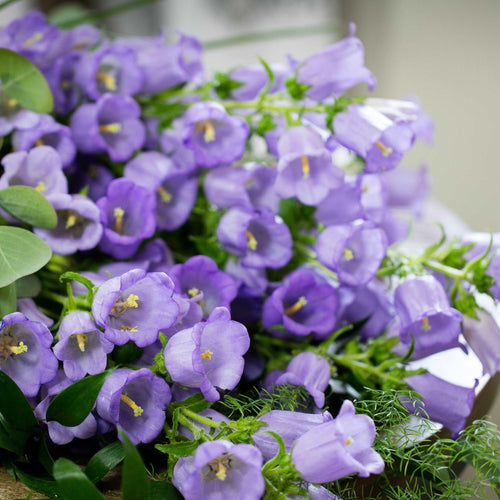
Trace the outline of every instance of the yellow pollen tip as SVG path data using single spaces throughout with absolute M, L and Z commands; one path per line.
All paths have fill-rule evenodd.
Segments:
M 254 185 L 255 179 L 252 177 L 249 178 L 249 179 L 245 181 L 243 185 L 245 186 L 243 187 L 248 187 L 252 185 L 253 183 Z
M 135 417 L 139 417 L 143 412 L 144 410 L 139 406 L 130 398 L 127 395 L 123 394 L 120 397 L 121 401 L 122 401 L 132 409 Z
M 386 157 L 390 155 L 393 151 L 392 148 L 385 146 L 382 142 L 378 141 L 377 141 L 375 145 L 381 150 L 384 157 Z
M 308 303 L 306 298 L 302 295 L 292 306 L 288 307 L 284 310 L 285 315 L 289 316 L 294 313 L 298 311 Z
M 346 446 L 350 444 L 354 441 L 352 437 L 348 437 L 350 438 L 346 439 L 345 444 Z
M 257 248 L 258 243 L 256 238 L 255 237 L 251 232 L 247 230 L 246 232 L 246 236 L 248 241 L 247 245 L 249 249 L 255 251 Z
M 39 146 L 43 146 L 44 144 L 42 139 L 40 138 L 38 138 L 35 142 L 34 144 L 39 147 Z
M 122 305 L 125 307 L 135 308 L 139 307 L 138 306 L 137 300 L 140 298 L 138 296 L 134 294 L 130 294 L 126 300 Z
M 201 359 L 211 360 L 212 354 L 213 356 L 213 352 L 207 349 L 202 353 L 201 354 Z
M 98 72 L 96 76 L 97 80 L 103 82 L 106 88 L 111 91 L 115 91 L 117 90 L 117 86 L 116 79 L 110 75 L 104 72 Z
M 81 352 L 85 352 L 85 345 L 88 340 L 88 338 L 86 334 L 80 333 L 75 335 L 77 340 L 78 346 Z
M 121 130 L 121 124 L 119 123 L 110 123 L 106 124 L 103 124 L 98 126 L 98 128 L 99 132 L 104 133 L 119 133 Z
M 204 139 L 206 143 L 211 142 L 215 140 L 215 129 L 212 122 L 209 121 L 208 120 L 204 126 Z
M 196 288 L 194 287 L 190 289 L 189 289 L 187 293 L 188 293 L 189 297 L 191 297 L 191 298 L 196 296 L 199 295 L 200 291 Z
M 43 38 L 43 34 L 39 32 L 37 32 L 29 38 L 29 39 L 25 41 L 23 45 L 27 48 L 31 46 L 34 43 L 42 39 Z
M 18 101 L 16 99 L 10 98 L 7 101 L 7 106 L 12 108 L 16 106 L 18 103 Z
M 302 166 L 303 178 L 305 179 L 309 178 L 310 170 L 310 168 L 308 158 L 306 155 L 302 155 L 301 158 Z
M 431 326 L 429 325 L 429 321 L 428 317 L 424 317 L 422 320 L 422 324 L 421 329 L 425 331 L 427 331 L 431 329 Z
M 66 223 L 65 228 L 68 229 L 72 227 L 76 224 L 76 221 L 77 219 L 75 214 L 70 214 L 67 219 Z
M 348 261 L 352 260 L 354 258 L 354 254 L 352 250 L 348 248 L 344 248 L 343 253 L 344 258 Z
M 10 349 L 12 353 L 17 355 L 28 351 L 28 347 L 22 341 L 16 346 L 10 346 L 9 349 Z
M 158 194 L 159 194 L 162 201 L 166 203 L 168 203 L 171 201 L 172 197 L 171 193 L 170 193 L 163 188 L 163 186 L 159 186 L 157 189 Z
M 226 478 L 227 472 L 227 468 L 221 463 L 219 463 L 218 466 L 218 470 L 216 474 L 217 479 L 224 481 Z
M 121 235 L 123 223 L 123 217 L 125 213 L 125 212 L 121 207 L 117 207 L 114 209 L 115 225 L 115 231 Z
M 62 80 L 60 83 L 60 87 L 62 90 L 66 90 L 66 89 L 70 88 L 71 84 L 72 83 L 68 80 Z
M 138 327 L 137 325 L 132 327 L 125 325 L 121 325 L 120 331 L 138 332 Z
M 46 187 L 43 181 L 39 181 L 36 187 L 35 186 L 35 190 L 41 193 L 45 191 L 46 189 Z

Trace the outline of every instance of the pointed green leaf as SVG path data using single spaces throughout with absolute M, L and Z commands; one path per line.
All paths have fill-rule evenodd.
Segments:
M 182 500 L 182 496 L 175 487 L 170 482 L 162 481 L 154 481 L 150 483 L 150 488 L 148 500 Z
M 0 80 L 2 84 L 1 90 L 11 98 L 15 100 L 22 107 L 40 113 L 51 113 L 53 106 L 53 97 L 47 82 L 43 75 L 35 65 L 26 58 L 17 53 L 0 47 Z
M 49 261 L 52 253 L 50 248 L 46 243 L 31 232 L 20 228 L 8 226 L 0 226 L 0 287 L 6 286 L 23 276 L 31 274 L 37 271 Z
M 54 464 L 53 473 L 63 499 L 66 500 L 104 500 L 104 498 L 80 468 L 73 462 L 63 457 L 58 459 Z
M 24 395 L 15 382 L 4 372 L 0 370 L 0 384 L 2 397 L 0 399 L 0 413 L 7 422 L 13 427 L 20 430 L 30 432 L 36 426 L 38 422 L 33 413 L 33 409 Z
M 17 466 L 15 468 L 15 473 L 19 480 L 29 488 L 45 495 L 51 498 L 59 498 L 60 492 L 59 488 L 56 482 L 44 477 L 38 477 L 30 474 L 22 470 Z
M 116 441 L 98 451 L 89 461 L 85 470 L 87 476 L 94 484 L 101 480 L 104 476 L 121 462 L 124 458 L 124 452 L 122 444 L 120 441 Z
M 122 470 L 122 500 L 143 500 L 149 496 L 149 484 L 144 464 L 138 451 L 123 431 L 119 428 L 119 433 L 122 440 L 125 457 Z
M 65 389 L 54 398 L 47 409 L 46 416 L 46 421 L 56 421 L 65 426 L 72 427 L 79 425 L 88 416 L 94 405 L 98 394 L 104 382 L 113 370 L 109 370 L 98 374 L 88 376 L 74 383 Z
M 10 313 L 15 312 L 17 307 L 16 294 L 16 282 L 15 282 L 5 287 L 0 288 L 0 318 Z
M 0 206 L 5 210 L 18 219 L 33 226 L 51 230 L 57 226 L 57 216 L 55 210 L 47 199 L 35 189 L 31 187 L 22 185 L 15 185 L 0 190 Z

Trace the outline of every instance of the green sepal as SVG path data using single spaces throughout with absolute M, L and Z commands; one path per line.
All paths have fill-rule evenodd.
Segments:
M 239 81 L 232 79 L 228 73 L 220 72 L 216 72 L 214 79 L 214 90 L 218 96 L 222 99 L 229 99 L 232 95 L 232 91 L 244 85 L 244 82 Z
M 308 89 L 312 87 L 310 85 L 298 82 L 295 76 L 290 76 L 285 81 L 285 86 L 289 94 L 294 100 L 298 101 L 303 100 Z

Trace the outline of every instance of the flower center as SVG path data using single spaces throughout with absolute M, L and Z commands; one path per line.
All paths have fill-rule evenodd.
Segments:
M 425 331 L 429 331 L 431 328 L 428 317 L 424 317 L 422 320 L 422 323 L 421 330 Z
M 26 48 L 30 47 L 33 43 L 35 43 L 43 38 L 43 34 L 39 32 L 36 32 L 28 39 L 23 43 L 24 47 Z
M 0 357 L 3 356 L 3 359 L 0 359 L 0 364 L 4 363 L 12 354 L 17 355 L 28 352 L 28 346 L 22 341 L 18 342 L 17 338 L 12 333 L 12 327 L 11 325 L 6 328 L 4 333 L 0 336 Z
M 134 294 L 130 294 L 125 301 L 118 299 L 109 313 L 116 313 L 121 314 L 125 312 L 129 308 L 138 308 L 138 303 L 139 297 Z
M 346 446 L 352 443 L 355 440 L 351 437 L 348 437 L 345 442 L 345 444 Z
M 345 249 L 344 247 L 343 254 L 344 258 L 348 261 L 352 260 L 354 258 L 354 254 L 352 250 L 346 247 Z
M 36 187 L 35 186 L 35 190 L 41 193 L 45 191 L 46 189 L 46 187 L 43 181 L 39 181 Z
M 134 417 L 138 417 L 141 416 L 144 410 L 131 399 L 131 398 L 124 394 L 123 393 L 120 397 L 121 401 L 122 401 L 133 410 L 134 414 Z
M 69 214 L 66 223 L 65 228 L 68 229 L 72 227 L 76 224 L 77 218 L 75 214 Z
M 213 352 L 207 349 L 202 353 L 201 354 L 201 359 L 210 360 L 211 360 L 213 353 Z
M 81 352 L 85 352 L 85 344 L 87 343 L 88 339 L 87 335 L 83 333 L 79 333 L 77 334 L 71 335 L 71 338 L 76 338 L 77 343 L 79 348 Z
M 194 128 L 195 132 L 204 134 L 203 135 L 206 143 L 213 142 L 215 139 L 216 134 L 215 133 L 215 121 L 210 119 L 206 120 L 197 121 Z
M 36 140 L 34 144 L 39 147 L 39 146 L 43 146 L 44 144 L 42 139 L 40 138 L 36 139 Z
M 303 308 L 308 303 L 307 299 L 303 296 L 301 296 L 293 305 L 286 308 L 284 312 L 286 316 L 289 316 L 293 314 Z
M 303 177 L 305 179 L 309 178 L 310 171 L 310 167 L 308 159 L 309 158 L 305 155 L 303 155 L 299 158 L 301 158 L 302 167 Z
M 121 325 L 120 330 L 121 331 L 127 331 L 134 332 L 138 332 L 138 325 L 133 326 L 133 327 L 125 325 Z
M 162 201 L 166 203 L 168 203 L 170 202 L 172 198 L 172 194 L 167 191 L 164 187 L 160 185 L 157 189 L 158 194 L 159 194 Z
M 121 207 L 117 207 L 114 209 L 115 225 L 115 232 L 119 234 L 121 234 L 123 229 L 123 219 L 125 212 Z
M 246 232 L 247 242 L 247 246 L 250 250 L 255 251 L 257 248 L 258 243 L 257 240 L 253 234 L 248 229 Z
M 98 80 L 103 83 L 107 90 L 114 91 L 118 90 L 117 89 L 117 84 L 116 79 L 112 76 L 105 72 L 98 72 L 96 76 L 97 80 Z
M 210 481 L 216 479 L 223 481 L 226 479 L 227 474 L 227 470 L 230 469 L 232 457 L 229 453 L 224 453 L 217 457 L 206 464 L 202 470 L 202 477 L 205 479 Z
M 392 148 L 385 146 L 382 142 L 378 141 L 377 141 L 375 145 L 381 150 L 384 157 L 386 157 L 390 155 L 393 151 Z
M 121 130 L 121 124 L 119 123 L 110 123 L 106 124 L 102 124 L 98 126 L 98 128 L 99 132 L 104 133 L 111 133 L 115 134 L 120 132 Z
M 193 298 L 194 297 L 200 294 L 200 290 L 194 287 L 192 288 L 190 288 L 187 293 L 188 293 L 189 297 Z

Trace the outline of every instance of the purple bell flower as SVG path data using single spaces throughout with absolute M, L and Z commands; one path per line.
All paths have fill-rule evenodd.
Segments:
M 120 178 L 112 181 L 108 186 L 107 195 L 96 202 L 101 212 L 100 219 L 104 227 L 104 233 L 101 243 L 102 251 L 109 254 L 118 259 L 123 259 L 133 256 L 142 240 L 153 235 L 156 224 L 154 212 L 156 203 L 155 198 L 150 190 L 137 185 L 129 179 Z
M 134 152 L 142 147 L 145 139 L 145 127 L 140 118 L 140 107 L 134 99 L 128 96 L 121 96 L 108 93 L 104 95 L 95 103 L 81 105 L 71 117 L 70 124 L 74 140 L 79 150 L 84 153 L 99 153 L 104 152 L 108 153 L 112 161 L 119 162 L 128 160 Z
M 117 345 L 122 345 L 131 340 L 141 348 L 154 343 L 158 338 L 159 331 L 168 328 L 174 324 L 178 315 L 179 307 L 172 297 L 174 285 L 169 277 L 164 273 L 148 273 L 140 268 L 128 272 L 119 277 L 113 278 L 101 285 L 95 294 L 92 309 L 96 324 L 105 329 L 103 337 Z
M 405 344 L 410 344 L 412 334 L 415 341 L 415 350 L 412 356 L 416 359 L 444 350 L 460 346 L 458 339 L 460 332 L 460 324 L 463 318 L 462 314 L 451 306 L 446 293 L 441 284 L 431 275 L 408 278 L 396 288 L 394 296 L 394 303 L 396 311 L 401 323 L 400 339 Z
M 243 500 L 257 500 L 261 499 L 265 489 L 265 484 L 261 469 L 263 460 L 260 451 L 254 446 L 247 444 L 237 444 L 224 440 L 217 440 L 201 444 L 197 449 L 194 457 L 181 457 L 175 465 L 173 475 L 173 483 L 186 500 L 217 500 L 233 498 Z
M 286 224 L 267 210 L 253 211 L 239 207 L 233 207 L 221 217 L 216 232 L 219 242 L 230 252 L 241 258 L 242 266 L 260 268 L 269 267 L 274 269 L 282 267 L 288 263 L 292 256 L 292 237 Z
M 336 139 L 339 143 L 353 151 L 365 159 L 366 164 L 365 173 L 373 173 L 393 169 L 399 164 L 404 153 L 410 149 L 414 140 L 414 135 L 410 127 L 404 123 L 394 122 L 373 108 L 360 104 L 349 105 L 346 112 L 339 113 L 335 116 L 333 124 Z
M 108 168 L 102 165 L 92 157 L 84 156 L 77 156 L 77 161 L 65 171 L 69 182 L 69 188 L 71 193 L 79 193 L 85 189 L 87 196 L 94 201 L 96 201 L 106 195 L 107 188 L 110 183 L 115 177 Z
M 89 413 L 82 423 L 77 426 L 71 427 L 64 426 L 55 421 L 51 421 L 47 422 L 47 426 L 50 438 L 52 442 L 58 445 L 63 445 L 71 442 L 74 438 L 87 439 L 95 435 L 97 428 L 96 420 L 93 414 Z M 36 407 L 34 411 L 35 416 L 40 420 L 45 420 L 47 409 L 53 398 L 73 382 L 67 378 L 62 370 L 59 370 L 54 379 L 50 382 L 42 387 L 42 400 Z
M 331 375 L 330 367 L 326 359 L 320 357 L 312 352 L 307 351 L 299 354 L 290 361 L 284 373 L 279 376 L 276 380 L 275 385 L 280 385 L 289 384 L 299 386 L 303 386 L 313 398 L 315 405 L 319 408 L 323 407 L 325 400 L 324 392 L 328 385 Z
M 336 272 L 341 283 L 352 286 L 358 286 L 368 283 L 375 275 L 387 251 L 387 239 L 383 230 L 368 222 L 356 224 L 333 226 L 328 227 L 320 233 L 316 243 L 317 258 L 322 264 Z
M 285 131 L 278 143 L 279 161 L 277 167 L 278 174 L 274 186 L 276 193 L 283 198 L 297 197 L 303 203 L 309 205 L 317 205 L 326 197 L 330 189 L 337 188 L 343 184 L 344 172 L 333 164 L 331 154 L 326 148 L 320 135 L 310 127 L 296 126 Z
M 363 218 L 364 212 L 361 200 L 362 195 L 361 178 L 358 177 L 354 182 L 346 182 L 341 186 L 330 191 L 327 195 L 324 200 L 319 203 L 316 207 L 315 217 L 318 222 L 327 226 L 345 224 L 360 218 Z
M 184 115 L 184 130 L 183 137 L 185 145 L 194 152 L 196 164 L 203 167 L 213 167 L 218 165 L 232 163 L 242 156 L 245 150 L 245 143 L 249 133 L 248 123 L 241 117 L 228 115 L 225 109 L 220 104 L 213 102 L 200 102 L 191 106 Z
M 278 287 L 266 301 L 264 305 L 262 320 L 264 327 L 272 332 L 273 326 L 282 324 L 287 331 L 295 335 L 303 336 L 313 333 L 323 337 L 332 331 L 336 321 L 335 313 L 337 308 L 337 295 L 334 288 L 308 271 L 298 270 L 286 277 L 282 286 Z
M 53 194 L 48 199 L 56 211 L 57 217 L 57 224 L 55 228 L 51 230 L 36 228 L 34 230 L 35 234 L 47 242 L 54 252 L 59 255 L 70 255 L 79 250 L 89 250 L 97 246 L 103 233 L 103 228 L 100 222 L 100 213 L 98 207 L 88 197 L 81 195 Z
M 92 319 L 89 313 L 81 311 L 73 311 L 64 317 L 60 325 L 58 332 L 58 343 L 54 346 L 53 350 L 56 357 L 63 362 L 64 372 L 69 380 L 77 380 L 82 378 L 87 374 L 95 374 L 100 373 L 106 369 L 107 359 L 107 355 L 113 350 L 114 345 L 103 337 L 103 335 Z
M 355 32 L 355 25 L 351 22 L 349 36 L 325 49 L 305 59 L 298 67 L 297 81 L 311 86 L 305 94 L 312 99 L 319 101 L 333 95 L 340 95 L 350 88 L 362 82 L 367 83 L 371 91 L 376 85 L 375 77 L 364 65 L 364 50 L 362 42 L 354 36 Z
M 42 323 L 30 320 L 18 311 L 4 316 L 0 323 L 0 346 L 1 358 L 0 369 L 12 378 L 27 397 L 35 397 L 41 385 L 50 381 L 56 376 L 58 362 L 50 348 L 53 338 L 47 327 Z
M 54 320 L 50 318 L 41 312 L 38 308 L 32 298 L 24 297 L 26 298 L 17 298 L 17 311 L 21 313 L 25 316 L 30 320 L 36 322 L 40 322 L 50 328 L 54 325 Z
M 187 174 L 178 169 L 170 159 L 158 152 L 152 151 L 142 153 L 137 156 L 125 166 L 124 176 L 130 179 L 138 185 L 147 188 L 156 194 L 156 217 L 158 229 L 172 231 L 183 225 L 189 216 L 196 200 L 198 185 L 198 179 Z
M 41 146 L 27 151 L 19 151 L 5 155 L 1 162 L 4 169 L 4 173 L 0 178 L 0 189 L 10 186 L 17 185 L 24 185 L 32 187 L 45 196 L 48 196 L 55 193 L 68 193 L 67 181 L 62 169 L 62 165 L 60 156 L 52 147 L 46 146 Z
M 240 101 L 251 100 L 255 99 L 268 83 L 269 79 L 267 71 L 262 64 L 249 66 L 239 67 L 231 71 L 230 76 L 231 79 L 240 83 L 242 85 L 231 91 L 231 98 Z M 268 93 L 272 94 L 282 89 L 284 80 L 290 70 L 286 65 L 280 64 L 271 64 L 270 67 L 274 74 L 274 82 Z
M 171 400 L 171 392 L 167 383 L 159 377 L 155 376 L 151 370 L 144 368 L 137 370 L 124 369 L 120 368 L 114 371 L 105 381 L 98 396 L 96 405 L 98 414 L 107 421 L 118 425 L 122 428 L 133 444 L 148 443 L 154 440 L 162 430 L 165 420 L 165 410 Z
M 267 431 L 272 431 L 283 437 L 286 452 L 289 453 L 296 439 L 312 428 L 316 426 L 332 420 L 332 416 L 328 411 L 318 414 L 314 414 L 292 411 L 272 410 L 257 419 L 261 422 L 267 423 L 251 436 L 254 442 L 261 452 L 266 461 L 272 458 L 278 453 L 279 449 L 278 443 L 274 437 L 270 435 Z
M 14 130 L 23 130 L 32 128 L 36 126 L 40 119 L 40 115 L 32 111 L 21 108 L 17 101 L 1 91 L 1 80 L 0 83 L 0 137 L 3 137 L 9 134 Z
M 69 128 L 57 122 L 49 115 L 41 115 L 39 121 L 36 126 L 26 130 L 18 130 L 14 133 L 13 140 L 13 144 L 16 150 L 23 151 L 27 151 L 36 146 L 40 146 L 44 145 L 53 147 L 59 153 L 63 167 L 69 166 L 75 157 L 76 151 L 71 132 Z
M 206 322 L 198 323 L 191 328 L 183 330 L 177 333 L 170 339 L 165 348 L 164 355 L 165 365 L 173 381 L 188 387 L 199 388 L 207 401 L 217 401 L 220 397 L 216 388 L 224 389 L 233 389 L 241 379 L 244 367 L 244 361 L 243 356 L 248 350 L 250 343 L 249 335 L 245 326 L 230 319 L 229 311 L 225 308 L 218 307 L 211 313 Z
M 190 258 L 183 264 L 178 264 L 172 267 L 169 274 L 175 284 L 175 292 L 181 294 L 190 298 L 201 306 L 204 312 L 204 316 L 208 316 L 216 307 L 224 307 L 229 308 L 229 305 L 236 296 L 238 289 L 238 282 L 228 274 L 219 270 L 216 263 L 211 259 L 203 255 L 199 255 Z
M 316 483 L 324 483 L 336 480 L 357 472 L 360 477 L 367 477 L 371 474 L 380 474 L 384 468 L 384 462 L 378 453 L 371 448 L 376 432 L 373 420 L 366 415 L 356 415 L 354 407 L 350 400 L 345 400 L 338 415 L 334 420 L 316 426 L 298 438 L 292 450 L 292 462 L 305 481 Z
M 193 151 L 184 145 L 182 138 L 182 130 L 179 129 L 180 125 L 178 121 L 173 123 L 178 125 L 178 128 L 164 130 L 159 138 L 159 145 L 161 150 L 174 164 L 178 169 L 186 173 L 191 173 L 196 169 L 195 156 Z

